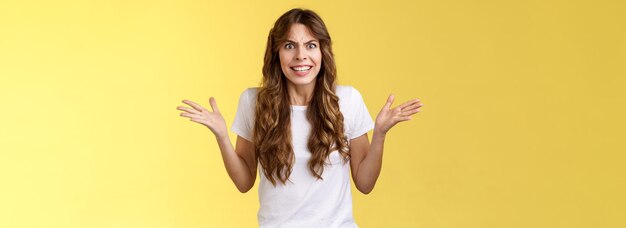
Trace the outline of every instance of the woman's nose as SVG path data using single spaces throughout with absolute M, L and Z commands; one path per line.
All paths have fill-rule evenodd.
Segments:
M 301 49 L 298 49 L 295 58 L 296 56 L 296 60 L 305 60 L 307 59 L 306 54 L 306 52 Z

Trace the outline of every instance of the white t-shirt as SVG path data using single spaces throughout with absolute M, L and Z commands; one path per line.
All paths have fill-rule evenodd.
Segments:
M 296 228 L 301 227 L 358 227 L 353 218 L 349 162 L 343 162 L 342 157 L 336 150 L 329 155 L 330 164 L 325 167 L 322 176 L 324 180 L 319 180 L 310 173 L 308 162 L 311 157 L 307 144 L 311 129 L 310 125 L 306 117 L 307 106 L 291 106 L 291 119 L 292 146 L 295 156 L 295 161 L 291 175 L 284 186 L 279 180 L 275 186 L 267 179 L 259 162 L 258 171 L 260 175 L 259 195 L 260 207 L 257 215 L 259 224 L 261 228 L 280 227 Z M 336 93 L 339 98 L 339 105 L 344 118 L 344 131 L 349 140 L 362 135 L 374 128 L 374 124 L 360 93 L 354 88 L 350 86 L 336 86 Z M 238 109 L 231 130 L 243 138 L 253 142 L 254 115 L 256 100 L 257 88 L 249 88 L 242 93 L 239 100 Z

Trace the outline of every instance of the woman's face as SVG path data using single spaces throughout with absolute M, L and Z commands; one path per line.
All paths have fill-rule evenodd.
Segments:
M 279 54 L 282 71 L 287 78 L 291 86 L 314 86 L 315 79 L 320 70 L 322 62 L 322 56 L 319 41 L 312 35 L 307 27 L 303 24 L 295 23 L 291 27 L 287 37 L 287 41 L 282 44 L 279 49 Z

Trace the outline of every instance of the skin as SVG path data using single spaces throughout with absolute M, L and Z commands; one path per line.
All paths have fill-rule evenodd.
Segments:
M 320 70 L 322 63 L 322 55 L 318 40 L 313 36 L 305 25 L 301 24 L 293 24 L 287 37 L 288 42 L 283 43 L 278 51 L 282 70 L 288 80 L 288 84 L 287 88 L 290 96 L 291 105 L 308 105 L 315 87 L 316 77 Z M 306 76 L 298 76 L 291 67 L 302 65 L 308 65 L 312 67 Z
M 350 149 L 351 157 L 350 162 L 352 178 L 358 190 L 364 194 L 369 194 L 373 189 L 381 171 L 384 142 L 387 134 L 392 127 L 401 122 L 411 120 L 411 116 L 419 112 L 423 105 L 419 99 L 410 100 L 396 107 L 391 108 L 395 98 L 393 94 L 388 97 L 387 101 L 378 114 L 376 118 L 371 145 L 367 133 L 355 138 L 350 141 Z M 253 187 L 256 179 L 258 162 L 254 154 L 254 143 L 238 136 L 235 148 L 231 145 L 225 121 L 218 108 L 215 100 L 212 96 L 209 100 L 212 111 L 208 110 L 195 102 L 187 100 L 181 101 L 192 107 L 178 106 L 178 110 L 183 111 L 180 116 L 190 118 L 190 121 L 199 123 L 209 128 L 216 138 L 221 152 L 223 161 L 228 174 L 240 192 L 245 193 Z M 303 24 L 293 24 L 290 29 L 287 42 L 282 45 L 279 51 L 281 68 L 288 80 L 288 91 L 292 105 L 307 105 L 311 99 L 316 80 L 314 80 L 321 68 L 322 56 L 318 41 Z M 305 76 L 299 76 L 289 67 L 298 65 L 308 65 L 312 66 L 309 74 Z

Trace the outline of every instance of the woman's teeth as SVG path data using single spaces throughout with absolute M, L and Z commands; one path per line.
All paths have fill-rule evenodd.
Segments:
M 299 71 L 306 71 L 312 68 L 310 67 L 312 66 L 305 66 L 301 67 L 291 67 L 292 70 Z

